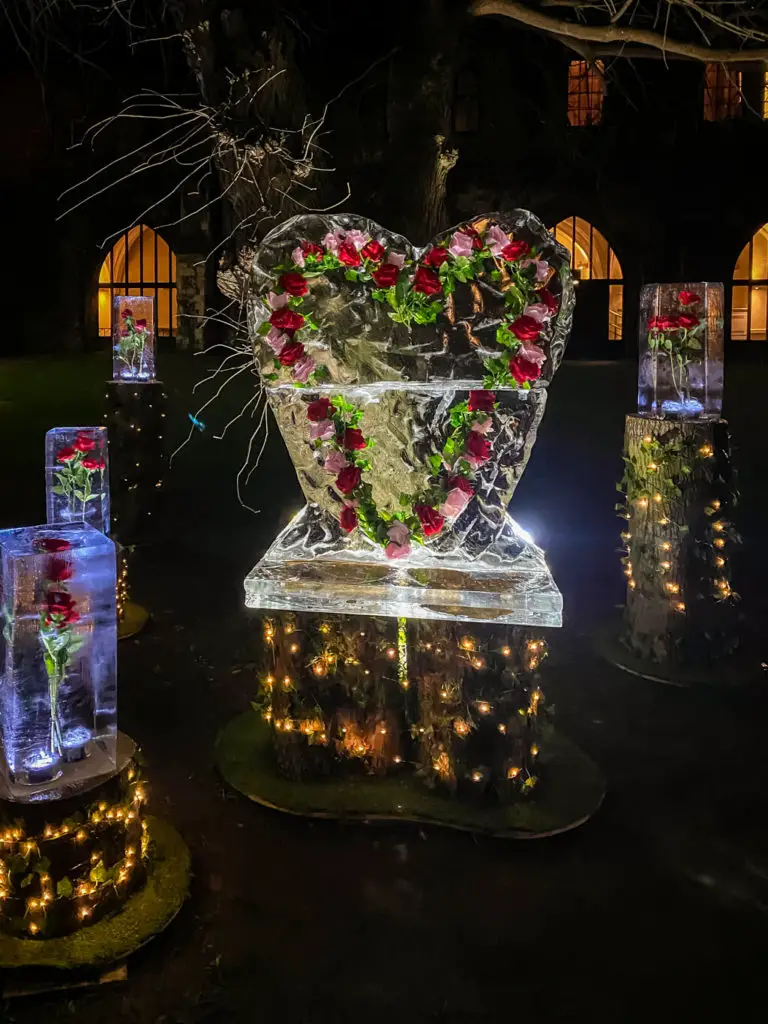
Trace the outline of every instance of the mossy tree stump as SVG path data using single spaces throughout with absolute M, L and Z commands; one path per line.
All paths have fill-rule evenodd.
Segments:
M 625 472 L 619 488 L 625 495 L 625 504 L 618 506 L 628 525 L 622 535 L 624 568 L 628 585 L 621 641 L 638 660 L 659 665 L 688 667 L 709 664 L 730 654 L 738 644 L 734 603 L 738 597 L 731 588 L 729 550 L 740 540 L 730 521 L 736 498 L 730 463 L 730 445 L 727 424 L 724 420 L 669 420 L 631 414 L 626 417 L 624 454 Z

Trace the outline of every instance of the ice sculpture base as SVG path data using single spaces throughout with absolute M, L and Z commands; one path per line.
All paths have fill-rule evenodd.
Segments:
M 462 555 L 433 553 L 428 547 L 419 548 L 403 561 L 390 561 L 370 543 L 356 548 L 346 547 L 343 538 L 328 537 L 310 543 L 318 520 L 317 513 L 308 505 L 281 533 L 244 581 L 247 608 L 447 620 L 468 620 L 501 624 L 558 627 L 562 625 L 562 598 L 541 551 L 509 517 L 496 539 L 475 560 Z

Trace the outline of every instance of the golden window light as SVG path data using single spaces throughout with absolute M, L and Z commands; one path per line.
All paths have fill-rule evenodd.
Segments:
M 603 280 L 608 281 L 608 340 L 620 341 L 623 333 L 623 272 L 618 258 L 602 233 L 585 219 L 574 216 L 560 221 L 553 232 L 557 241 L 571 253 L 571 268 L 580 281 Z
M 602 61 L 589 62 L 583 61 L 570 61 L 568 72 L 568 121 L 572 127 L 582 127 L 600 124 L 601 120 L 604 94 L 604 67 Z
M 768 224 L 764 224 L 755 233 L 742 250 L 736 263 L 733 276 L 731 325 L 731 338 L 735 340 L 768 340 Z
M 742 97 L 742 73 L 728 68 L 721 64 L 707 63 L 705 67 L 704 98 L 704 119 L 708 121 L 719 121 L 738 117 L 741 111 Z
M 171 336 L 176 334 L 177 310 L 176 258 L 166 242 L 154 231 L 146 225 L 138 225 L 125 232 L 117 241 L 104 260 L 99 274 L 98 303 L 99 335 L 107 337 L 111 335 L 112 300 L 115 295 L 143 295 L 155 298 L 156 316 L 156 331 L 158 335 Z

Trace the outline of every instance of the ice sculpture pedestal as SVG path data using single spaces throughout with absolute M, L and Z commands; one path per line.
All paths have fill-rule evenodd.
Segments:
M 163 444 L 166 395 L 161 381 L 130 382 L 110 381 L 106 383 L 108 408 L 105 418 L 108 427 L 111 465 L 110 473 L 113 535 L 122 545 L 131 545 L 154 539 L 159 529 L 160 503 L 166 460 Z
M 272 609 L 444 620 L 463 619 L 507 625 L 557 627 L 562 625 L 562 597 L 553 580 L 541 549 L 528 539 L 509 517 L 496 542 L 474 561 L 463 555 L 441 556 L 424 547 L 403 562 L 387 560 L 372 544 L 358 549 L 346 548 L 324 536 L 321 517 L 315 507 L 308 506 L 283 530 L 245 580 L 246 606 L 253 609 Z
M 688 683 L 707 676 L 739 647 L 736 596 L 731 587 L 730 558 L 740 539 L 730 519 L 736 499 L 730 464 L 730 440 L 726 421 L 714 419 L 672 420 L 632 414 L 626 417 L 625 440 L 624 514 L 627 524 L 622 536 L 625 547 L 623 561 L 627 584 L 626 606 L 619 642 L 610 660 L 637 674 L 677 683 Z

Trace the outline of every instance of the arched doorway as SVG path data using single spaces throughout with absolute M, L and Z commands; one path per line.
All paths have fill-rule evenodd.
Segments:
M 585 219 L 573 216 L 560 220 L 553 232 L 556 238 L 571 254 L 571 268 L 578 282 L 574 335 L 582 355 L 604 354 L 614 358 L 621 355 L 620 346 L 606 343 L 621 342 L 623 335 L 623 272 L 618 258 L 603 234 Z
M 117 241 L 103 262 L 99 275 L 98 300 L 99 336 L 111 336 L 112 299 L 114 295 L 141 295 L 155 297 L 156 331 L 158 335 L 172 337 L 176 335 L 177 311 L 176 259 L 167 243 L 147 225 L 139 225 L 128 230 Z
M 764 341 L 768 339 L 768 224 L 764 224 L 753 236 L 742 250 L 736 263 L 733 276 L 731 326 L 731 339 L 736 340 L 753 340 Z

